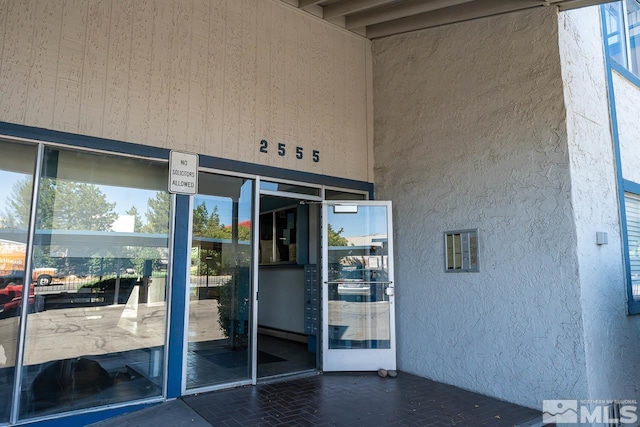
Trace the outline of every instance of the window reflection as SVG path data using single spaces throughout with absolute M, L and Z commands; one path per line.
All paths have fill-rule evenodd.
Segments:
M 640 47 L 639 43 L 640 35 L 640 0 L 624 0 L 626 1 L 614 2 L 604 5 L 604 20 L 606 24 L 606 38 L 609 56 L 631 72 L 638 76 L 640 75 Z
M 10 414 L 17 348 L 18 325 L 25 273 L 26 248 L 29 210 L 33 184 L 32 177 L 36 156 L 36 147 L 4 142 L 0 142 L 0 181 L 2 185 L 0 189 L 0 423 L 8 422 Z M 27 200 L 27 205 L 23 204 L 21 200 Z M 33 301 L 32 294 L 30 300 Z
M 199 177 L 199 193 L 194 199 L 190 287 L 189 322 L 189 341 L 187 357 L 187 389 L 203 387 L 228 382 L 250 379 L 249 325 L 250 321 L 250 283 L 253 182 L 244 179 L 201 173 Z
M 630 264 L 632 299 L 636 301 L 640 300 L 640 197 L 626 192 L 625 197 L 625 206 L 628 246 L 628 253 Z
M 167 180 L 167 164 L 59 150 L 46 149 L 38 192 L 31 287 L 33 294 L 28 314 L 21 403 L 21 417 L 31 417 L 159 395 L 162 393 L 165 332 L 170 195 L 164 191 Z
M 610 56 L 619 63 L 626 67 L 626 56 L 627 48 L 622 7 L 622 3 L 618 2 L 613 2 L 605 5 L 605 14 L 604 18 L 607 25 L 607 31 L 606 38 Z
M 386 291 L 390 285 L 389 270 L 389 255 L 386 206 L 359 206 L 357 214 L 337 214 L 330 209 L 328 213 L 328 321 L 329 349 L 337 349 L 390 348 L 390 315 L 389 298 Z
M 640 2 L 637 0 L 627 0 L 627 14 L 629 38 L 630 59 L 629 57 L 631 71 L 638 76 L 640 76 Z

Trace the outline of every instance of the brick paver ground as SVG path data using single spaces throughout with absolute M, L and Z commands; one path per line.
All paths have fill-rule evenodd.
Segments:
M 213 426 L 269 426 L 273 425 L 292 426 L 500 426 L 535 425 L 542 414 L 538 411 L 520 406 L 399 371 L 397 378 L 380 378 L 374 373 L 327 373 L 316 376 L 255 386 L 249 386 L 185 397 L 183 401 Z

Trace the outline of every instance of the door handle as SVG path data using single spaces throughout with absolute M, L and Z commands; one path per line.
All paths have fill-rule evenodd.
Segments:
M 394 282 L 388 281 L 326 281 L 323 283 L 328 284 L 343 284 L 347 283 L 366 284 L 380 284 L 384 285 L 387 284 L 391 284 Z

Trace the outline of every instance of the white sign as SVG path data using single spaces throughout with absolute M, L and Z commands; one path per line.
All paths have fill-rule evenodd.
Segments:
M 199 160 L 197 154 L 174 151 L 170 152 L 169 166 L 170 170 L 169 177 L 169 193 L 192 195 L 196 194 L 198 189 L 198 164 Z

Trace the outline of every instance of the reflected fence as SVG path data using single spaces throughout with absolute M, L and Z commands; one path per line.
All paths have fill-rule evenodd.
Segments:
M 64 293 L 86 294 L 104 292 L 115 292 L 115 286 L 125 287 L 143 284 L 145 280 L 154 281 L 154 279 L 166 279 L 166 273 L 161 273 L 155 272 L 151 276 L 127 275 L 119 275 L 87 276 L 83 277 L 71 276 L 59 278 L 53 278 L 50 284 L 44 285 L 34 285 L 34 295 L 50 295 Z M 223 286 L 231 280 L 233 276 L 228 275 L 190 275 L 190 286 L 201 288 Z
M 83 277 L 71 276 L 60 278 L 53 278 L 48 285 L 36 284 L 33 288 L 33 306 L 32 311 L 39 312 L 44 310 L 85 306 L 95 306 L 115 304 L 127 304 L 134 290 L 136 297 L 142 302 L 165 301 L 166 273 L 157 273 L 150 276 L 143 277 L 136 275 L 123 275 L 89 276 Z

